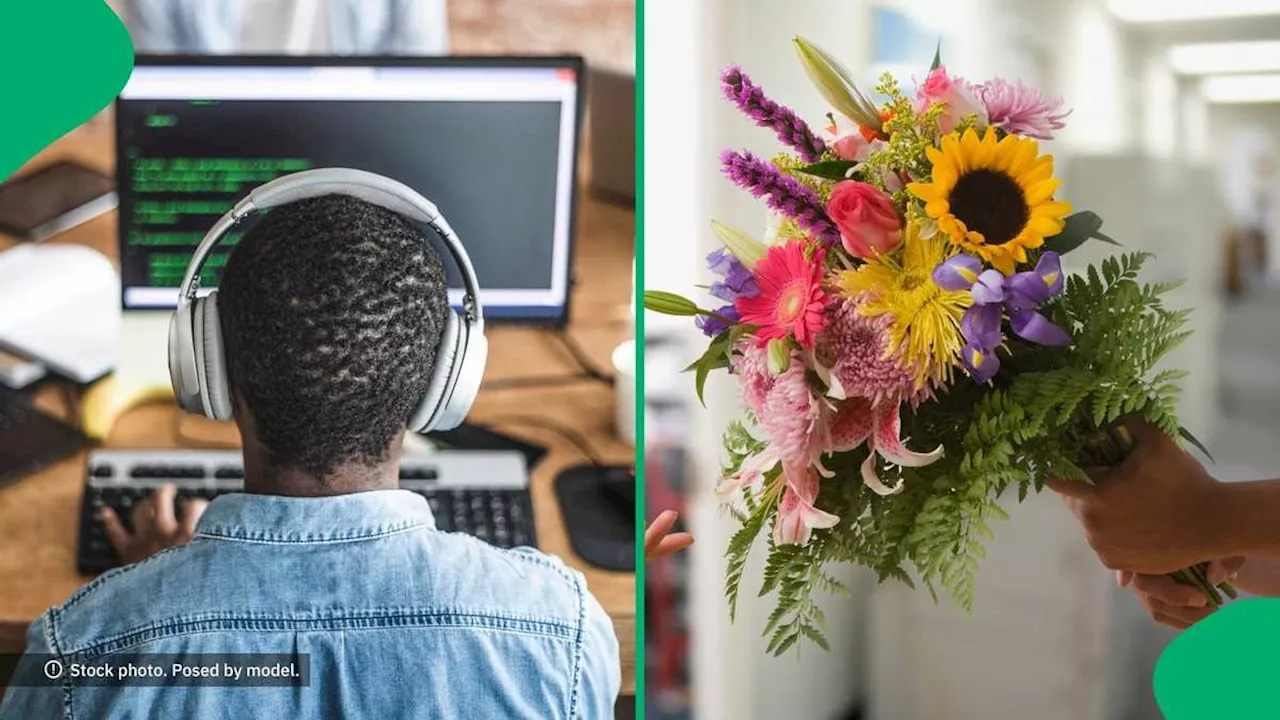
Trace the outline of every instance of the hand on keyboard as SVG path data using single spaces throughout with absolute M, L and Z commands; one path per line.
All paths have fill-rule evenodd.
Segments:
M 107 536 L 123 562 L 127 564 L 139 561 L 167 548 L 184 544 L 191 538 L 197 521 L 208 505 L 207 500 L 196 498 L 183 501 L 180 511 L 175 512 L 176 488 L 173 483 L 165 483 L 143 501 L 135 505 L 132 515 L 132 534 L 125 526 L 121 519 L 111 507 L 102 507 L 102 518 Z

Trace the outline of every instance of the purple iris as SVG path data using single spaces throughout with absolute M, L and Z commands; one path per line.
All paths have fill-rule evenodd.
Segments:
M 723 277 L 723 281 L 718 281 L 712 284 L 709 291 L 711 295 L 728 303 L 733 303 L 739 295 L 750 297 L 758 295 L 759 290 L 753 275 L 742 263 L 725 248 L 720 248 L 707 256 L 707 263 L 710 270 Z
M 694 319 L 696 326 L 707 336 L 714 337 L 729 329 L 729 325 L 719 318 L 706 315 L 700 315 Z M 740 315 L 735 305 L 730 304 L 715 310 L 717 314 L 735 322 L 740 321 Z
M 1063 282 L 1059 254 L 1046 251 L 1033 270 L 1006 277 L 994 270 L 982 271 L 981 260 L 969 255 L 955 255 L 934 270 L 933 279 L 940 288 L 950 291 L 970 290 L 974 304 L 966 312 L 962 320 L 961 329 L 967 343 L 962 352 L 962 360 L 975 381 L 983 383 L 991 379 L 999 369 L 1000 364 L 995 352 L 1004 339 L 1001 329 L 1004 312 L 1008 313 L 1013 333 L 1030 342 L 1048 346 L 1065 346 L 1071 343 L 1070 335 L 1035 309 L 1062 290 Z
M 726 248 L 721 248 L 707 255 L 708 268 L 723 279 L 713 283 L 709 289 L 711 295 L 728 304 L 714 311 L 719 315 L 734 321 L 740 320 L 740 316 L 734 304 L 735 299 L 740 296 L 753 297 L 759 294 L 759 288 L 752 273 Z M 728 325 L 720 319 L 708 316 L 699 316 L 694 322 L 706 336 L 715 336 L 728 329 Z

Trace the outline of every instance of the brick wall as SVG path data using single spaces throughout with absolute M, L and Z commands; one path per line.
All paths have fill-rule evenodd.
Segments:
M 635 29 L 635 0 L 447 0 L 450 22 L 452 52 L 459 54 L 511 54 L 570 53 L 584 55 L 589 65 L 634 72 Z

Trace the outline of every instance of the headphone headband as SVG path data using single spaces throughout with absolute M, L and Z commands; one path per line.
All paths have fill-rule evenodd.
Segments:
M 483 330 L 483 312 L 479 296 L 479 285 L 471 262 L 457 235 L 432 202 L 402 183 L 374 173 L 351 169 L 329 168 L 305 171 L 281 177 L 255 189 L 216 222 L 195 250 L 179 289 L 178 308 L 188 305 L 195 299 L 199 286 L 199 274 L 208 256 L 227 232 L 254 211 L 267 209 L 306 199 L 336 194 L 351 196 L 427 224 L 440 235 L 461 273 L 464 285 L 464 309 L 467 320 L 479 330 Z

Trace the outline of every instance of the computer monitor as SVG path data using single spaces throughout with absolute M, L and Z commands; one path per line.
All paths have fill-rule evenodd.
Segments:
M 350 167 L 397 179 L 434 201 L 458 233 L 475 266 L 487 320 L 562 325 L 568 321 L 583 64 L 580 58 L 351 58 L 149 57 L 140 57 L 116 104 L 121 282 L 126 326 L 133 311 L 174 308 L 179 284 L 193 250 L 218 217 L 253 188 L 284 174 L 319 167 Z M 238 228 L 207 261 L 201 279 L 202 293 L 215 287 L 233 245 L 245 228 Z M 447 255 L 451 302 L 460 305 L 463 285 Z

